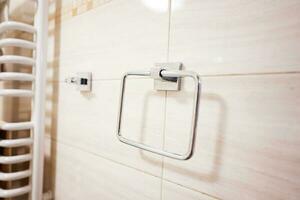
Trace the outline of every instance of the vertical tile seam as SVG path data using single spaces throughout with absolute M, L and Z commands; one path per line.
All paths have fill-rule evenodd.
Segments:
M 165 140 L 166 124 L 166 117 L 167 101 L 167 92 L 166 90 L 164 97 L 164 116 L 163 120 L 164 120 L 163 125 L 163 129 L 162 146 L 163 151 L 165 148 Z M 164 199 L 163 198 L 163 190 L 164 174 L 164 160 L 165 160 L 164 156 L 162 156 L 161 169 L 161 178 L 160 176 L 161 181 L 160 196 L 160 200 Z
M 161 173 L 161 178 L 160 176 L 161 181 L 160 196 L 160 200 L 163 200 L 164 188 L 163 190 L 164 182 L 165 181 L 175 184 L 180 187 L 191 190 L 195 192 L 203 194 L 213 198 L 220 199 L 216 197 L 206 193 L 190 188 L 175 182 L 170 181 L 164 178 L 164 174 L 165 170 L 164 165 L 165 167 L 165 158 L 166 157 L 162 156 L 162 160 L 161 167 L 162 168 Z M 171 25 L 172 5 L 172 0 L 168 0 L 168 22 L 167 41 L 167 59 L 166 57 L 167 62 L 170 62 L 170 53 L 171 33 Z M 165 91 L 164 102 L 164 107 L 163 130 L 162 147 L 164 151 L 165 149 L 165 145 L 166 131 L 167 117 L 167 113 L 168 95 L 168 91 Z
M 171 20 L 171 12 L 172 0 L 168 0 L 168 23 L 167 40 L 167 52 L 166 59 L 168 63 L 170 60 L 170 38 Z M 163 151 L 165 148 L 165 139 L 166 133 L 167 111 L 167 105 L 168 93 L 166 90 L 164 98 L 164 110 L 163 135 L 163 140 L 162 145 Z M 161 172 L 161 177 L 160 200 L 163 200 L 163 194 L 164 176 L 164 163 L 165 159 L 166 158 L 162 157 Z
M 168 28 L 167 35 L 168 33 L 167 40 L 167 60 L 169 63 L 170 59 L 169 61 L 170 55 L 170 44 L 171 36 L 170 38 L 171 32 L 171 16 L 172 8 L 171 10 L 172 4 L 172 0 L 169 0 L 168 3 Z

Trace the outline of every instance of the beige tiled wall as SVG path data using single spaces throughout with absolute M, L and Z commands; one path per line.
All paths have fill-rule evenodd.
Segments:
M 48 141 L 45 179 L 47 191 L 52 189 L 56 200 L 93 199 L 116 200 L 124 199 L 133 200 L 205 200 L 209 199 L 242 200 L 288 199 L 295 200 L 300 199 L 300 156 L 299 152 L 300 86 L 300 2 L 296 0 L 278 1 L 274 0 L 254 1 L 246 0 L 218 1 L 174 0 L 153 1 L 149 0 L 110 0 L 78 1 L 51 1 L 49 52 L 49 81 L 47 95 L 47 129 Z M 135 149 L 119 142 L 116 136 L 116 127 L 121 76 L 124 72 L 137 69 L 148 70 L 156 62 L 183 62 L 185 69 L 196 71 L 202 76 L 202 88 L 195 154 L 190 161 L 175 161 Z M 187 144 L 190 127 L 192 99 L 192 86 L 190 80 L 184 80 L 181 92 L 157 92 L 153 90 L 151 79 L 131 79 L 128 84 L 125 102 L 123 130 L 126 136 L 158 148 L 184 153 Z M 89 94 L 81 94 L 71 85 L 64 83 L 64 79 L 81 71 L 94 72 L 93 91 Z

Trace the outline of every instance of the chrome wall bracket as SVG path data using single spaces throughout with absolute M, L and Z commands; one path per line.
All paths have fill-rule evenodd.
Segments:
M 168 77 L 164 77 L 162 76 L 162 72 L 166 70 L 181 70 L 182 68 L 182 63 L 176 62 L 178 63 L 159 63 L 155 64 L 155 68 L 152 68 L 151 71 L 151 75 L 154 80 L 154 89 L 157 90 L 172 91 L 176 91 L 180 90 L 180 78 L 172 77 L 173 78 Z
M 137 71 L 129 72 L 125 73 L 122 79 L 121 84 L 121 91 L 119 109 L 117 125 L 117 136 L 120 141 L 128 145 L 147 151 L 163 156 L 179 160 L 187 160 L 192 157 L 193 153 L 196 134 L 196 130 L 198 114 L 199 102 L 201 90 L 201 84 L 199 75 L 197 73 L 190 71 L 180 70 L 182 64 L 174 64 L 170 65 L 166 64 L 158 64 L 159 67 L 152 69 L 149 71 Z M 156 82 L 154 88 L 158 90 L 171 90 L 175 91 L 179 90 L 179 79 L 184 78 L 191 78 L 194 82 L 194 86 L 193 107 L 191 121 L 191 128 L 189 138 L 189 143 L 187 149 L 185 153 L 181 154 L 175 152 L 171 152 L 161 149 L 157 149 L 147 145 L 138 142 L 124 137 L 121 130 L 122 124 L 122 114 L 124 105 L 123 105 L 125 93 L 126 85 L 126 81 L 129 76 L 142 77 L 148 77 L 153 78 Z M 176 70 L 170 70 L 169 66 L 176 68 Z

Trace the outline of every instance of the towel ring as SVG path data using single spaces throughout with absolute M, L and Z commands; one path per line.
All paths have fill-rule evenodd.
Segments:
M 119 107 L 117 130 L 117 136 L 120 141 L 128 145 L 150 152 L 163 156 L 179 160 L 187 160 L 191 158 L 193 154 L 196 135 L 196 131 L 198 114 L 199 102 L 201 90 L 201 84 L 199 75 L 196 73 L 191 71 L 175 70 L 171 70 L 162 68 L 158 70 L 154 69 L 149 71 L 134 71 L 125 73 L 122 79 L 121 86 L 121 91 Z M 191 127 L 191 131 L 189 141 L 189 145 L 187 150 L 185 154 L 180 154 L 166 151 L 159 149 L 154 148 L 150 146 L 128 139 L 123 136 L 121 132 L 122 117 L 124 94 L 125 96 L 126 81 L 129 76 L 137 76 L 148 77 L 156 79 L 160 79 L 166 81 L 172 82 L 177 81 L 181 78 L 188 77 L 193 79 L 195 84 L 194 93 L 193 107 Z

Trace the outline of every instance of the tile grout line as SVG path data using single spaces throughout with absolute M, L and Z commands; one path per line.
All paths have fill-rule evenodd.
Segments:
M 171 21 L 172 7 L 171 9 L 172 5 L 172 0 L 169 0 L 168 3 L 168 30 L 167 35 L 168 33 L 167 38 L 167 61 L 169 62 L 170 53 L 170 49 L 171 33 Z
M 257 76 L 262 75 L 260 76 L 267 75 L 278 75 L 295 74 L 300 74 L 300 71 L 287 71 L 283 72 L 260 72 L 244 73 L 233 73 L 229 74 L 231 73 L 225 74 L 213 74 L 209 75 L 211 74 L 202 75 L 200 74 L 201 77 L 208 77 L 206 78 L 213 77 L 227 77 L 244 76 Z
M 164 151 L 165 149 L 165 140 L 166 130 L 167 112 L 166 114 L 167 108 L 167 98 L 168 94 L 166 90 L 164 100 L 164 112 L 163 127 L 162 148 Z M 164 164 L 165 159 L 163 155 L 162 157 L 161 170 L 161 187 L 160 196 L 160 200 L 163 200 L 163 190 L 164 174 L 164 166 L 165 162 Z
M 170 43 L 171 27 L 171 23 L 172 5 L 172 0 L 168 0 L 168 20 L 167 45 L 167 62 L 169 62 L 170 58 Z M 165 141 L 166 131 L 167 113 L 167 103 L 168 93 L 169 92 L 165 91 L 164 102 L 164 109 L 163 134 L 163 138 L 162 149 L 165 150 Z M 161 168 L 162 166 L 161 177 L 161 185 L 160 196 L 160 200 L 163 200 L 163 195 L 164 175 L 164 165 L 165 159 L 162 155 L 162 161 Z
M 50 136 L 46 136 L 46 138 L 48 138 L 50 140 L 63 145 L 74 148 L 81 151 L 95 156 L 100 158 L 111 162 L 128 168 L 138 171 L 147 175 L 152 176 L 157 178 L 161 178 L 160 177 L 154 174 L 152 174 L 148 172 L 142 170 L 138 168 L 132 167 L 134 166 L 127 165 L 121 162 L 119 162 L 115 160 L 94 152 L 84 148 L 67 142 L 63 140 L 59 140 Z
M 171 183 L 180 187 L 193 191 L 197 193 L 200 193 L 209 197 L 213 198 L 217 200 L 222 200 L 222 199 L 216 196 L 206 193 L 190 187 L 182 185 L 183 184 L 180 184 L 168 179 L 164 179 L 165 182 Z
M 205 78 L 225 77 L 234 77 L 251 76 L 256 76 L 273 75 L 283 75 L 296 74 L 300 74 L 300 71 L 288 71 L 286 72 L 268 72 L 254 73 L 250 73 L 242 74 L 244 73 L 230 74 L 223 74 L 201 75 L 200 73 L 200 77 Z M 106 81 L 119 81 L 122 79 L 120 78 L 96 78 L 98 79 L 93 79 L 93 82 Z M 47 82 L 54 83 L 63 83 L 66 81 L 62 80 L 50 80 Z M 135 78 L 138 79 L 148 79 L 146 78 Z

